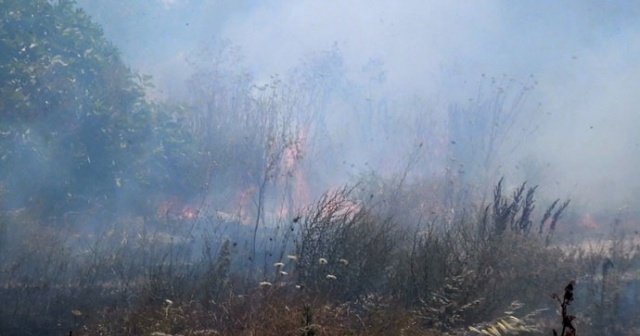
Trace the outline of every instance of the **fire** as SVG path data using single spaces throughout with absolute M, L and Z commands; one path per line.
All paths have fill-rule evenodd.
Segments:
M 188 207 L 185 207 L 182 212 L 181 219 L 192 220 L 198 219 L 197 218 L 198 212 Z
M 263 204 L 266 217 L 284 219 L 288 217 L 298 208 L 304 207 L 310 203 L 311 196 L 308 180 L 300 161 L 303 157 L 306 140 L 305 132 L 299 132 L 296 139 L 283 149 L 281 160 L 279 163 L 278 176 L 274 176 L 269 182 L 266 192 L 267 195 L 263 201 L 269 202 L 273 200 L 278 200 L 279 204 Z M 260 191 L 257 186 L 249 186 L 237 192 L 235 199 L 233 216 L 239 219 L 241 224 L 250 224 L 254 222 L 256 214 L 257 200 Z
M 280 209 L 286 209 L 286 213 L 288 214 L 290 209 L 296 207 L 305 206 L 309 204 L 311 199 L 311 195 L 309 186 L 308 179 L 300 162 L 304 155 L 304 150 L 306 146 L 306 134 L 302 131 L 300 131 L 295 142 L 285 149 L 283 164 L 286 173 L 281 178 L 279 185 L 284 186 L 288 185 L 286 179 L 290 177 L 292 191 L 286 190 L 284 192 L 289 192 L 290 204 L 285 205 Z
M 329 197 L 322 210 L 322 215 L 325 217 L 330 217 L 334 218 L 339 217 L 345 217 L 351 219 L 359 212 L 362 210 L 361 206 L 355 202 L 351 200 L 346 198 L 336 190 L 331 194 L 336 196 Z
M 157 207 L 156 214 L 157 217 L 164 220 L 176 221 L 189 220 L 196 220 L 198 217 L 199 211 L 194 209 L 192 206 L 183 204 L 179 201 L 174 199 L 162 203 Z
M 249 212 L 248 208 L 250 207 L 252 203 L 251 201 L 256 193 L 256 189 L 254 187 L 250 187 L 241 191 L 237 194 L 236 201 L 236 217 L 239 219 L 240 223 L 247 225 L 252 221 L 248 213 Z
M 581 218 L 579 225 L 581 228 L 590 229 L 596 229 L 600 227 L 600 226 L 589 212 Z
M 264 191 L 259 190 L 259 185 L 253 180 L 241 182 L 245 185 L 239 186 L 231 200 L 230 204 L 208 204 L 204 211 L 208 213 L 209 206 L 213 206 L 215 219 L 225 221 L 234 221 L 246 225 L 254 223 L 257 215 L 258 199 L 262 191 L 264 197 L 262 207 L 264 212 L 260 215 L 269 218 L 286 219 L 294 213 L 296 209 L 301 208 L 311 203 L 311 195 L 307 176 L 301 163 L 306 143 L 306 137 L 304 132 L 299 132 L 287 147 L 283 147 L 277 169 L 273 169 L 277 174 L 269 175 Z M 156 219 L 172 221 L 195 220 L 201 215 L 196 207 L 190 206 L 176 196 L 159 204 L 156 209 Z

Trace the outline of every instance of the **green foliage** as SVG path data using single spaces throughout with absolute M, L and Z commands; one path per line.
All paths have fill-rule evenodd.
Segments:
M 128 199 L 120 197 L 159 186 L 165 181 L 172 181 L 173 171 L 166 168 L 175 164 L 176 157 L 185 162 L 185 133 L 180 131 L 175 108 L 149 104 L 144 97 L 150 78 L 134 74 L 123 63 L 117 50 L 103 35 L 101 28 L 92 22 L 89 16 L 75 5 L 75 1 L 61 0 L 54 3 L 44 0 L 30 1 L 0 1 L 0 116 L 3 121 L 0 127 L 0 183 L 4 184 L 16 206 L 27 204 L 37 207 L 43 215 L 55 215 L 67 210 L 116 205 L 116 198 L 127 204 Z
M 74 9 L 74 1 L 59 1 L 54 6 L 45 0 L 27 2 L 19 1 L 3 1 L 1 41 L 2 47 L 0 74 L 5 84 L 2 89 L 2 118 L 27 120 L 55 114 L 62 110 L 71 115 L 93 114 L 98 115 L 110 112 L 117 112 L 121 114 L 142 95 L 142 91 L 129 79 L 130 73 L 121 62 L 116 49 L 102 35 L 101 29 L 90 21 L 89 17 L 80 9 Z

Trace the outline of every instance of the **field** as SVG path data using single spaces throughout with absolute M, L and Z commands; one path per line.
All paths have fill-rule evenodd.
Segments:
M 493 206 L 440 212 L 408 207 L 399 212 L 360 198 L 363 186 L 334 190 L 293 218 L 274 219 L 274 223 L 258 230 L 256 249 L 252 250 L 252 226 L 199 209 L 197 217 L 118 218 L 99 232 L 75 233 L 76 227 L 57 232 L 30 218 L 27 212 L 16 212 L 3 217 L 0 284 L 2 335 L 66 334 L 85 335 L 474 335 L 550 334 L 551 327 L 560 330 L 559 303 L 550 295 L 562 292 L 568 281 L 575 281 L 575 301 L 568 308 L 581 335 L 633 335 L 638 329 L 638 236 L 622 223 L 602 237 L 572 242 L 569 220 L 542 219 L 524 200 L 494 192 Z M 409 204 L 417 192 L 412 185 L 393 192 L 380 189 L 375 197 L 395 198 L 394 207 Z

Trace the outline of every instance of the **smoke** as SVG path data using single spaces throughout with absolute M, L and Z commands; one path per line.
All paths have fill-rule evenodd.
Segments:
M 411 154 L 417 144 L 453 141 L 427 137 L 430 128 L 417 129 L 416 118 L 429 119 L 430 125 L 445 135 L 447 109 L 453 104 L 465 105 L 477 97 L 479 88 L 494 85 L 494 89 L 507 82 L 535 84 L 522 106 L 527 114 L 523 122 L 534 132 L 523 140 L 512 136 L 505 148 L 517 148 L 505 153 L 501 173 L 543 184 L 551 195 L 579 198 L 586 206 L 604 208 L 622 206 L 637 199 L 640 182 L 637 177 L 640 137 L 636 130 L 640 125 L 639 105 L 640 67 L 635 56 L 640 53 L 639 5 L 632 2 L 606 3 L 594 1 L 543 2 L 539 1 L 502 2 L 488 1 L 346 1 L 149 1 L 140 2 L 78 1 L 104 28 L 107 35 L 123 52 L 124 58 L 132 67 L 155 77 L 159 96 L 178 100 L 189 93 L 184 84 L 193 71 L 197 53 L 213 41 L 224 39 L 239 47 L 243 65 L 252 73 L 257 84 L 265 83 L 275 74 L 285 77 L 324 53 L 339 53 L 341 83 L 328 82 L 350 94 L 371 98 L 387 107 L 389 122 L 385 129 L 388 134 L 359 143 L 350 137 L 350 129 L 358 126 L 359 117 L 343 115 L 363 110 L 365 106 L 343 99 L 326 107 L 335 109 L 329 127 L 347 166 L 377 169 L 393 155 L 399 161 Z M 405 127 L 413 128 L 408 136 Z

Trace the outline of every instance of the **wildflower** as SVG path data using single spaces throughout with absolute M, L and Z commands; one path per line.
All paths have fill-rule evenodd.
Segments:
M 80 317 L 82 314 L 82 312 L 78 310 L 71 310 L 71 313 L 76 317 Z
M 280 273 L 279 271 L 280 275 L 284 276 L 288 275 L 288 273 L 284 271 L 280 271 Z
M 323 265 L 328 263 L 327 259 L 324 258 L 320 258 L 319 261 L 319 263 Z
M 274 266 L 274 267 L 280 268 L 278 267 L 284 267 L 285 265 L 285 264 L 281 262 L 278 262 L 273 264 Z
M 349 264 L 348 260 L 344 259 L 340 259 L 339 262 L 344 265 L 345 265 L 345 266 Z
M 168 299 L 165 299 L 165 303 L 169 304 L 167 305 L 172 305 L 173 303 L 174 302 Z
M 286 257 L 290 260 L 295 261 L 298 259 L 297 256 L 293 255 L 289 255 Z
M 336 280 L 337 278 L 336 276 L 331 274 L 327 274 L 326 277 L 326 279 L 332 280 Z
M 269 282 L 267 281 L 263 281 L 258 284 L 262 287 L 270 287 L 273 285 Z

